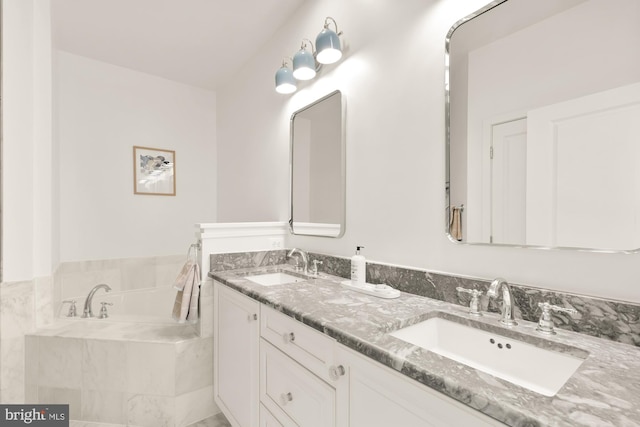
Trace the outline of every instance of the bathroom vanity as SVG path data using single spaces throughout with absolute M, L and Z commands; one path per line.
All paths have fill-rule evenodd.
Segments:
M 640 360 L 637 348 L 564 331 L 550 337 L 543 337 L 535 331 L 535 323 L 522 321 L 512 330 L 498 326 L 498 315 L 486 314 L 478 321 L 468 314 L 468 308 L 404 293 L 398 299 L 385 300 L 351 291 L 339 285 L 343 278 L 323 274 L 292 283 L 264 285 L 250 280 L 252 276 L 278 272 L 296 276 L 289 265 L 209 273 L 214 280 L 215 319 L 214 364 L 214 392 L 217 403 L 234 426 L 424 426 L 471 425 L 475 426 L 520 425 L 588 426 L 617 425 L 640 426 Z M 425 320 L 439 313 L 486 325 L 487 330 L 502 329 L 507 337 L 516 336 L 536 346 L 575 354 L 584 359 L 579 367 L 553 396 L 545 396 L 396 338 L 391 333 Z
M 214 376 L 218 379 L 215 388 L 216 401 L 232 424 L 244 427 L 258 425 L 262 427 L 283 426 L 325 427 L 334 426 L 380 426 L 401 425 L 405 427 L 462 425 L 497 426 L 502 424 L 476 411 L 422 385 L 340 344 L 337 340 L 306 325 L 217 281 L 214 286 L 216 333 L 214 364 Z

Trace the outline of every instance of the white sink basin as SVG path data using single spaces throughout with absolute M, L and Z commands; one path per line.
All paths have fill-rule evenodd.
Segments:
M 253 282 L 259 284 L 263 286 L 269 286 L 285 284 L 295 283 L 307 280 L 307 279 L 302 278 L 285 273 L 281 272 L 277 272 L 273 273 L 269 273 L 256 275 L 246 276 L 244 278 Z
M 554 396 L 579 367 L 585 359 L 568 354 L 543 348 L 511 338 L 507 338 L 498 334 L 437 317 L 419 323 L 402 329 L 389 334 L 399 339 L 423 348 L 479 370 L 546 396 Z

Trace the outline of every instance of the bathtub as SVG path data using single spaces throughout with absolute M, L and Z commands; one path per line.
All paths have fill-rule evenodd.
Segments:
M 96 293 L 93 300 L 93 311 L 96 316 L 101 308 L 100 302 L 110 302 L 108 319 L 81 318 L 85 298 L 76 298 L 78 317 L 68 318 L 66 305 L 53 324 L 26 335 L 26 396 L 28 401 L 46 404 L 59 403 L 70 405 L 70 416 L 72 420 L 147 427 L 184 427 L 219 412 L 213 401 L 213 337 L 200 337 L 195 324 L 178 324 L 171 317 L 176 291 L 170 287 L 121 292 Z

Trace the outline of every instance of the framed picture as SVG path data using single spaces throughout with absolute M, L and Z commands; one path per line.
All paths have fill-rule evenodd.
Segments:
M 175 151 L 152 148 L 147 147 L 133 146 L 134 162 L 134 194 L 147 195 L 157 195 L 176 196 L 175 164 Z

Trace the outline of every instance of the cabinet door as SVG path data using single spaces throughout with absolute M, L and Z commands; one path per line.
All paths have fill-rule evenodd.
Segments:
M 216 402 L 234 427 L 253 427 L 258 425 L 259 401 L 259 303 L 217 282 L 214 285 L 214 392 Z
M 347 365 L 347 376 L 349 383 L 349 427 L 381 427 L 398 426 L 407 427 L 496 426 L 504 426 L 497 421 L 417 382 L 381 364 L 352 351 L 340 345 L 338 358 Z

